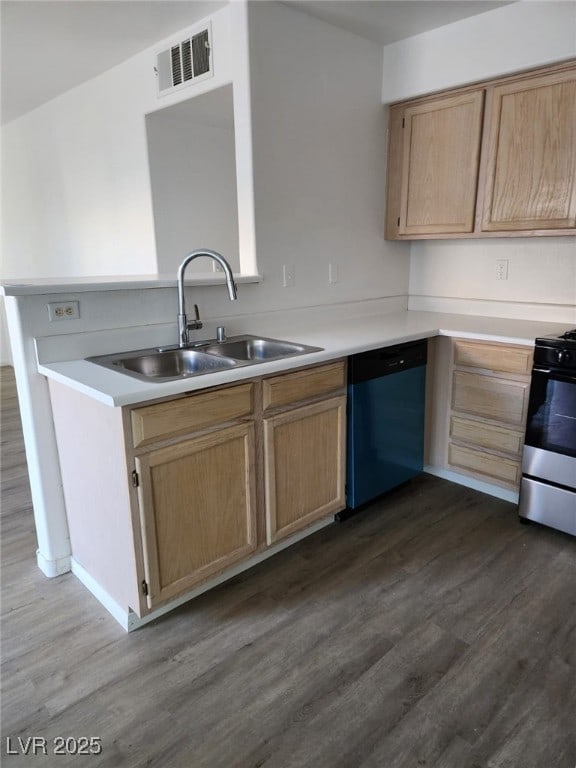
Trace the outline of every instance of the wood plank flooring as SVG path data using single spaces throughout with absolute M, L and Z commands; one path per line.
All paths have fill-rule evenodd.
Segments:
M 576 764 L 576 540 L 547 528 L 519 525 L 513 505 L 429 476 L 422 476 L 343 524 L 335 524 L 141 630 L 127 636 L 71 573 L 50 581 L 36 568 L 34 527 L 12 370 L 2 368 L 2 765 L 189 768 L 573 768 Z M 101 755 L 54 755 L 55 737 L 100 737 Z M 45 738 L 47 754 L 23 755 L 17 738 Z

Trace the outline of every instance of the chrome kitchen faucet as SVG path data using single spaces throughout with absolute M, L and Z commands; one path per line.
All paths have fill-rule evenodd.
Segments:
M 184 277 L 186 268 L 190 262 L 199 257 L 204 256 L 211 258 L 221 266 L 224 272 L 229 296 L 230 300 L 236 300 L 237 296 L 235 283 L 233 277 L 232 271 L 230 266 L 224 257 L 215 251 L 204 249 L 200 249 L 191 253 L 184 259 L 179 268 L 178 273 L 178 301 L 179 305 L 178 314 L 178 342 L 180 349 L 189 345 L 189 336 L 188 331 L 202 328 L 202 322 L 201 322 L 197 305 L 195 305 L 195 319 L 189 322 L 186 314 L 184 290 Z

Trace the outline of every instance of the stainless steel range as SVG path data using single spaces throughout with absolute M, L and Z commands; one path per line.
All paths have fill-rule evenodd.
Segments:
M 536 338 L 529 399 L 528 414 L 522 466 L 519 512 L 521 518 L 538 522 L 576 536 L 576 329 L 556 337 Z

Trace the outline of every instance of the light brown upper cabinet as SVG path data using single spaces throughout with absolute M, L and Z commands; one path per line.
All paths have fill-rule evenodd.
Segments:
M 476 91 L 458 96 L 445 98 L 408 107 L 402 112 L 403 148 L 402 152 L 400 210 L 398 232 L 405 235 L 428 233 L 468 233 L 473 232 L 481 138 L 484 91 Z
M 394 105 L 390 108 L 386 232 L 387 239 L 460 238 L 576 234 L 576 63 L 570 63 Z
M 573 70 L 554 74 L 528 78 L 488 89 L 489 127 L 486 172 L 486 195 L 483 207 L 482 229 L 488 231 L 527 230 L 572 228 L 576 227 L 576 74 Z

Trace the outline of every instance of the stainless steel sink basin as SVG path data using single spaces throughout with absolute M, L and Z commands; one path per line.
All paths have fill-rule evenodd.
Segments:
M 244 366 L 320 351 L 321 348 L 280 340 L 247 335 L 228 338 L 223 341 L 199 342 L 196 346 L 183 348 L 175 347 L 145 349 L 86 358 L 88 361 L 142 380 L 160 383 L 219 371 Z
M 157 349 L 151 349 L 87 358 L 89 361 L 143 380 L 161 382 L 169 381 L 218 371 L 236 367 L 238 362 L 225 356 L 210 355 L 194 349 L 184 349 L 176 348 L 161 351 Z
M 315 351 L 320 351 L 320 348 L 308 346 L 286 341 L 245 335 L 230 338 L 225 341 L 202 346 L 202 350 L 209 354 L 228 357 L 241 361 L 256 363 L 309 353 Z

